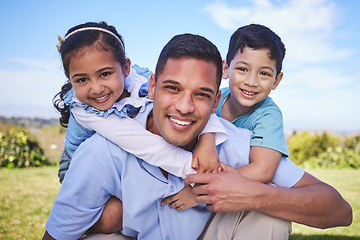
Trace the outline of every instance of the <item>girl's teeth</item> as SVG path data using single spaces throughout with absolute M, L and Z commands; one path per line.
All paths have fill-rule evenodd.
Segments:
M 180 125 L 190 125 L 191 123 L 192 122 L 183 121 L 172 118 L 170 118 L 170 120 Z
M 93 98 L 97 101 L 100 101 L 106 99 L 108 96 L 108 94 L 104 96 L 99 98 Z

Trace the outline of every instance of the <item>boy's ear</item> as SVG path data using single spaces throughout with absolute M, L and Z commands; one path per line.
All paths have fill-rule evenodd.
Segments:
M 275 90 L 279 84 L 283 77 L 283 72 L 281 72 L 276 76 L 275 80 L 272 85 L 272 90 Z
M 154 98 L 155 84 L 155 76 L 156 75 L 152 74 L 149 80 L 148 94 L 148 98 L 151 100 L 155 99 Z
M 222 64 L 223 68 L 223 77 L 222 75 L 223 79 L 228 79 L 229 78 L 228 71 L 228 66 L 226 62 L 226 60 L 223 60 Z

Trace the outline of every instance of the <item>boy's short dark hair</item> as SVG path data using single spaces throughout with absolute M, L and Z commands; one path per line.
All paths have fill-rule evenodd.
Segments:
M 262 25 L 256 24 L 252 24 L 245 26 L 241 27 L 234 32 L 230 39 L 228 52 L 226 59 L 228 66 L 235 56 L 239 49 L 242 53 L 245 46 L 254 49 L 261 49 L 265 48 L 270 50 L 270 59 L 275 60 L 276 62 L 277 75 L 281 72 L 282 68 L 282 62 L 284 58 L 286 49 L 280 37 L 270 29 Z
M 157 76 L 163 72 L 167 61 L 170 58 L 182 58 L 186 57 L 204 60 L 208 62 L 213 62 L 217 69 L 216 78 L 218 89 L 221 83 L 222 75 L 222 60 L 221 55 L 217 48 L 214 44 L 204 37 L 187 33 L 185 34 L 177 35 L 172 38 L 164 47 L 161 52 L 156 66 L 155 73 L 155 79 L 157 79 Z

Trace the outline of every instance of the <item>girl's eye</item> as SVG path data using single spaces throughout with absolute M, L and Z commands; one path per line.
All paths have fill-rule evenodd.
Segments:
M 101 75 L 102 77 L 106 77 L 110 75 L 112 73 L 108 72 L 105 72 L 101 73 Z
M 87 81 L 89 79 L 85 78 L 80 78 L 76 80 L 76 82 L 81 83 L 83 83 Z

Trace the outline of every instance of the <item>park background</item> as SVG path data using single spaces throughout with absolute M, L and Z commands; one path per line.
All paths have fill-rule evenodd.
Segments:
M 360 85 L 360 18 L 358 14 L 360 2 L 356 0 L 239 0 L 155 1 L 125 1 L 119 0 L 89 1 L 27 1 L 23 0 L 13 1 L 0 1 L 0 33 L 2 37 L 0 47 L 0 133 L 2 145 L 10 146 L 7 141 L 18 141 L 38 151 L 31 156 L 24 154 L 21 159 L 29 158 L 36 165 L 56 163 L 63 147 L 64 130 L 57 123 L 58 115 L 50 102 L 66 80 L 62 68 L 59 54 L 56 50 L 57 35 L 64 36 L 67 30 L 75 25 L 89 21 L 105 21 L 116 28 L 124 38 L 127 56 L 135 63 L 154 71 L 158 55 L 163 47 L 174 35 L 187 32 L 205 36 L 217 46 L 225 59 L 230 36 L 239 27 L 253 22 L 268 26 L 282 38 L 287 50 L 283 66 L 284 79 L 271 96 L 283 111 L 284 126 L 295 160 L 316 176 L 334 185 L 354 208 L 354 221 L 351 227 L 320 230 L 295 225 L 292 239 L 360 239 L 359 209 L 360 185 L 359 156 L 360 113 L 358 109 Z M 0 239 L 39 239 L 54 199 L 60 186 L 57 180 L 56 166 L 37 168 L 15 169 L 17 165 L 27 167 L 27 162 L 23 160 L 23 165 L 7 160 L 6 167 L 0 170 Z M 317 156 L 312 161 L 304 162 L 309 156 Z M 5 155 L 0 155 L 0 161 L 5 159 Z M 229 84 L 224 80 L 222 86 Z

